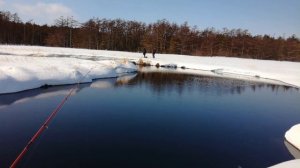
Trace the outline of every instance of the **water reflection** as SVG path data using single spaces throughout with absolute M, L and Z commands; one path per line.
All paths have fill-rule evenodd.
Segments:
M 160 73 L 162 72 L 145 72 L 143 73 L 139 73 L 136 78 L 132 79 L 131 83 L 141 85 L 142 83 L 146 83 L 150 85 L 154 92 L 160 93 L 167 90 L 168 91 L 175 90 L 180 95 L 184 89 L 193 90 L 197 90 L 200 92 L 210 92 L 212 91 L 220 95 L 227 94 L 242 94 L 247 88 L 251 88 L 254 92 L 263 88 L 270 88 L 274 92 L 280 91 L 299 90 L 288 86 L 283 86 L 264 83 L 261 83 L 249 81 L 235 79 L 231 79 L 216 77 L 205 76 L 186 74 L 180 74 L 168 72 Z
M 99 89 L 103 89 L 115 87 L 121 86 L 127 84 L 134 78 L 138 75 L 134 73 L 135 74 L 127 74 L 123 76 L 121 76 L 117 78 L 101 79 L 93 81 L 93 83 L 91 83 L 90 87 Z
M 194 91 L 196 90 L 202 93 L 210 92 L 214 92 L 219 95 L 228 94 L 241 94 L 248 88 L 255 92 L 260 90 L 264 88 L 270 88 L 273 92 L 284 91 L 298 91 L 298 89 L 286 86 L 277 85 L 262 83 L 248 81 L 235 79 L 230 79 L 215 77 L 205 76 L 186 74 L 181 74 L 166 72 L 141 72 L 137 74 L 129 74 L 116 78 L 101 79 L 93 81 L 92 83 L 80 84 L 76 90 L 75 94 L 79 92 L 84 88 L 89 87 L 99 89 L 104 89 L 122 86 L 127 85 L 129 87 L 133 85 L 141 85 L 145 84 L 149 85 L 153 92 L 159 94 L 164 92 L 168 92 L 175 91 L 180 95 L 184 92 L 185 89 L 189 91 Z M 29 100 L 34 99 L 41 99 L 61 95 L 67 95 L 69 91 L 75 85 L 67 85 L 63 86 L 58 86 L 46 88 L 42 88 L 30 90 L 13 94 L 8 94 L 0 95 L 0 108 L 3 108 L 7 106 L 12 104 L 23 103 Z
M 83 165 L 87 167 L 149 167 L 239 167 L 266 167 L 292 158 L 283 144 L 283 135 L 287 129 L 299 122 L 299 106 L 300 94 L 292 88 L 247 81 L 204 76 L 176 74 L 172 73 L 146 73 L 131 74 L 117 78 L 95 80 L 93 83 L 81 84 L 75 96 L 71 98 L 53 122 L 36 149 L 31 151 L 27 167 L 79 167 Z M 38 89 L 14 94 L 0 95 L 0 106 L 8 108 L 0 109 L 0 167 L 7 167 L 12 161 L 61 100 L 74 85 Z
M 0 108 L 3 108 L 9 105 L 27 102 L 28 101 L 34 99 L 41 99 L 56 96 L 63 95 L 67 95 L 72 87 L 75 87 L 72 85 L 66 85 L 64 86 L 58 86 L 46 88 L 42 88 L 30 90 L 12 94 L 8 94 L 0 95 Z M 81 85 L 80 85 L 76 92 L 79 92 L 84 86 L 85 88 L 85 84 Z
M 4 108 L 10 105 L 22 103 L 24 103 L 31 100 L 38 99 L 43 99 L 58 96 L 64 96 L 68 94 L 70 90 L 70 89 L 74 87 L 74 85 L 64 85 L 62 86 L 58 86 L 43 88 L 34 89 L 17 93 L 0 95 L 0 108 Z M 113 78 L 96 80 L 91 83 L 87 83 L 78 85 L 74 93 L 72 94 L 74 95 L 78 93 L 83 89 L 88 87 L 100 89 L 105 89 L 109 88 L 123 85 L 127 83 L 133 78 L 137 75 L 135 74 L 128 74 L 130 75 L 125 75 L 117 78 Z

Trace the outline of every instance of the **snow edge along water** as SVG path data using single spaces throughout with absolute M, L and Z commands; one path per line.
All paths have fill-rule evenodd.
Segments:
M 107 60 L 101 61 L 82 60 L 74 58 L 55 58 L 39 57 L 15 56 L 0 55 L 0 94 L 4 94 L 13 93 L 42 87 L 43 86 L 62 85 L 82 83 L 92 82 L 95 79 L 117 77 L 123 76 L 124 74 L 136 72 L 137 70 L 136 66 L 126 60 L 122 61 Z
M 21 85 L 25 75 L 24 72 L 27 70 L 35 74 L 28 75 L 32 78 L 26 80 L 43 79 L 52 73 L 46 73 L 44 69 L 53 70 L 57 73 L 62 73 L 66 75 L 54 75 L 50 81 L 49 85 L 57 85 L 77 83 L 75 80 L 96 63 L 101 65 L 96 72 L 89 76 L 85 82 L 90 82 L 94 79 L 98 78 L 115 77 L 123 73 L 137 71 L 136 67 L 129 65 L 128 60 L 135 62 L 143 61 L 153 66 L 157 64 L 166 68 L 177 69 L 178 72 L 181 67 L 183 71 L 193 71 L 198 74 L 209 73 L 213 76 L 217 76 L 227 78 L 235 78 L 259 81 L 265 79 L 272 83 L 300 88 L 300 63 L 296 62 L 260 60 L 228 57 L 211 57 L 189 56 L 169 54 L 157 54 L 155 59 L 149 57 L 144 59 L 141 53 L 114 51 L 65 48 L 53 47 L 30 46 L 0 45 L 0 86 L 0 93 L 11 93 L 7 90 L 3 92 L 3 88 L 4 83 L 8 85 L 7 81 L 10 77 L 18 79 L 13 82 Z M 30 88 L 26 87 L 14 90 L 14 92 L 40 87 L 33 82 Z M 59 64 L 55 66 L 46 67 L 49 61 L 39 61 L 42 59 L 47 59 L 53 62 L 54 58 L 54 64 Z M 125 67 L 116 68 L 126 62 Z M 27 66 L 20 66 L 20 64 L 30 64 Z M 40 85 L 47 84 L 44 80 Z M 73 64 L 67 64 L 72 59 Z M 13 68 L 16 73 L 11 73 Z M 56 77 L 60 79 L 54 82 Z M 65 65 L 60 62 L 67 62 Z M 28 69 L 29 65 L 33 67 Z M 110 69 L 104 67 L 102 66 L 110 67 Z M 44 74 L 39 72 L 43 70 Z M 37 63 L 33 64 L 35 60 Z M 27 59 L 33 59 L 30 61 Z M 73 69 L 73 71 L 68 70 Z

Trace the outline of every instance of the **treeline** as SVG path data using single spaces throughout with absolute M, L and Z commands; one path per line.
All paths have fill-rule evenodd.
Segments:
M 150 53 L 155 47 L 158 53 L 166 53 L 205 56 L 221 56 L 276 60 L 300 61 L 300 40 L 294 35 L 288 38 L 278 37 L 274 37 L 267 35 L 259 35 L 253 36 L 247 30 L 237 29 L 225 29 L 218 31 L 213 28 L 208 28 L 204 30 L 200 30 L 195 27 L 191 27 L 186 23 L 180 25 L 164 20 L 160 20 L 154 23 L 150 24 L 134 21 L 127 21 L 119 19 L 111 20 L 95 18 L 91 19 L 84 23 L 79 23 L 71 17 L 61 17 L 55 20 L 55 24 L 51 26 L 45 25 L 38 25 L 31 21 L 26 22 L 22 22 L 16 13 L 13 14 L 9 12 L 0 11 L 0 44 L 12 44 L 33 45 L 67 47 L 82 48 L 105 50 L 113 50 L 139 52 L 145 47 Z

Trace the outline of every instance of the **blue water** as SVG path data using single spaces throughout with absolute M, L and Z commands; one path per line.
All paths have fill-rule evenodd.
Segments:
M 79 89 L 64 106 L 47 129 L 29 151 L 19 165 L 21 167 L 128 167 L 230 167 L 236 168 L 267 167 L 293 158 L 284 144 L 284 133 L 292 126 L 300 122 L 300 91 L 293 88 L 229 79 L 166 73 L 140 73 L 135 76 L 131 75 L 130 80 L 114 79 L 106 79 L 98 80 L 90 84 L 82 84 Z M 67 93 L 72 86 L 61 86 L 28 91 L 15 94 L 0 95 L 0 167 L 8 167 L 52 111 Z

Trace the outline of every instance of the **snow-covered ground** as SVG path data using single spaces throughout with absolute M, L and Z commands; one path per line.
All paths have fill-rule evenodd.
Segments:
M 299 168 L 300 163 L 300 159 L 294 159 L 296 160 L 292 160 L 281 163 L 270 167 L 268 168 Z
M 135 72 L 137 69 L 135 65 L 125 60 L 95 60 L 81 59 L 69 57 L 48 57 L 40 55 L 30 56 L 30 53 L 16 54 L 12 50 L 17 50 L 24 47 L 14 46 L 11 51 L 7 50 L 2 50 L 2 45 L 0 51 L 0 94 L 16 92 L 40 87 L 44 85 L 56 85 L 80 83 L 90 82 L 94 79 L 101 78 L 116 77 L 121 76 L 126 73 Z M 31 53 L 32 54 L 38 50 L 35 46 Z M 32 47 L 25 47 L 30 49 Z
M 143 58 L 142 53 L 95 50 L 49 47 L 27 46 L 0 45 L 0 93 L 7 93 L 20 91 L 39 87 L 46 84 L 53 85 L 77 83 L 86 75 L 82 82 L 89 82 L 95 78 L 113 77 L 118 76 L 124 73 L 136 70 L 134 66 L 127 61 L 139 62 L 141 60 L 152 65 L 160 64 L 161 65 L 175 65 L 178 67 L 184 67 L 187 71 L 192 70 L 197 73 L 201 74 L 205 71 L 220 76 L 225 77 L 242 76 L 246 78 L 259 79 L 267 79 L 296 87 L 300 87 L 300 63 L 294 62 L 260 60 L 224 57 L 200 57 L 179 55 L 163 54 L 157 54 L 154 60 L 151 54 L 147 54 L 148 58 Z
M 295 147 L 299 150 L 300 150 L 300 124 L 296 124 L 298 125 L 295 125 L 288 130 L 285 135 L 286 140 Z

